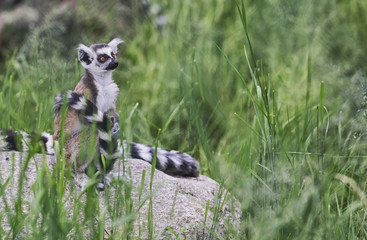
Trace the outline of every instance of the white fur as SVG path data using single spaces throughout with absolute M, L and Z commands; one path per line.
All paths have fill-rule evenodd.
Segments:
M 62 104 L 63 100 L 63 94 L 62 93 L 58 94 L 55 98 L 55 103 L 60 103 L 60 106 Z
M 96 54 L 97 55 L 103 54 L 107 54 L 107 55 L 111 56 L 111 52 L 114 50 L 110 47 L 105 47 L 97 49 Z
M 6 150 L 7 142 L 5 141 L 5 137 L 2 136 L 2 132 L 0 129 L 0 149 L 1 151 Z
M 95 56 L 89 47 L 86 46 L 82 44 L 79 44 L 78 49 L 78 59 L 81 63 L 83 67 L 87 69 L 88 68 L 93 64 L 86 65 L 88 64 L 85 64 L 82 60 L 81 62 L 82 54 L 81 56 L 81 51 L 83 51 L 91 57 L 93 58 L 94 57 L 95 59 Z M 93 62 L 91 58 L 92 64 Z
M 150 163 L 152 162 L 152 157 L 150 153 L 148 152 L 140 152 L 139 155 L 141 158 Z
M 94 75 L 94 77 L 96 81 L 95 83 L 98 90 L 97 100 L 96 98 L 97 107 L 100 111 L 104 113 L 110 110 L 111 109 L 115 110 L 115 104 L 118 96 L 119 90 L 118 86 L 116 85 L 112 79 L 112 72 L 107 72 L 106 74 L 100 75 Z
M 170 158 L 173 162 L 176 167 L 179 167 L 180 166 L 182 161 L 178 156 L 179 155 L 171 155 Z
M 78 102 L 72 105 L 70 105 L 72 108 L 79 111 L 85 109 L 85 107 L 87 103 L 85 98 L 83 97 L 85 96 L 81 96 L 78 98 Z M 68 91 L 67 93 L 68 99 L 72 99 L 72 95 L 73 91 Z M 61 97 L 58 98 L 62 98 L 62 94 Z
M 85 109 L 86 102 L 82 100 L 80 101 L 79 101 L 75 104 L 71 105 L 72 108 L 79 111 Z
M 99 135 L 99 139 L 100 138 L 106 141 L 111 141 L 111 134 L 107 133 L 103 131 L 98 131 Z
M 162 149 L 156 149 L 158 150 L 157 153 L 157 159 L 159 159 L 161 166 L 165 169 L 167 165 L 168 160 L 166 155 L 167 153 L 167 151 Z
M 43 132 L 42 135 L 42 137 L 44 137 L 48 139 L 47 143 L 46 144 L 46 153 L 52 155 L 56 154 L 55 153 L 55 151 L 53 147 L 53 136 L 50 134 L 46 132 Z
M 103 113 L 102 112 L 98 110 L 98 112 L 97 113 L 93 115 L 91 123 L 94 119 L 94 121 L 103 121 Z
M 100 111 L 97 112 L 97 113 L 92 116 L 85 116 L 85 117 L 88 121 L 88 122 L 92 123 L 94 121 L 102 121 L 103 119 L 103 113 Z
M 150 148 L 143 145 L 139 145 L 139 156 L 146 161 L 151 163 L 152 161 L 152 156 L 150 152 Z
M 25 133 L 27 132 L 21 131 L 22 138 L 21 143 L 22 141 L 22 151 L 23 151 L 27 152 L 28 150 L 28 144 L 30 141 L 29 134 Z
M 124 42 L 124 41 L 118 38 L 116 38 L 112 40 L 108 43 L 109 47 L 110 45 L 112 49 L 115 54 L 117 53 L 117 46 L 122 43 Z

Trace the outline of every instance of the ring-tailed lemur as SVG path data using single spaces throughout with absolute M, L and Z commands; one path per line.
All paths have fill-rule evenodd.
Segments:
M 112 73 L 118 65 L 116 58 L 117 46 L 124 41 L 116 38 L 107 44 L 102 43 L 90 45 L 90 47 L 80 44 L 78 48 L 78 59 L 85 70 L 85 74 L 74 89 L 75 93 L 87 98 L 91 103 L 95 104 L 98 110 L 103 113 L 104 124 L 108 124 L 106 116 L 110 116 L 112 120 L 112 125 L 115 125 L 115 130 L 119 130 L 118 116 L 115 111 L 115 104 L 119 91 L 118 87 L 112 79 Z M 68 136 L 65 145 L 65 154 L 66 160 L 76 165 L 78 172 L 86 172 L 91 165 L 99 171 L 103 170 L 101 159 L 101 154 L 104 155 L 106 162 L 106 171 L 110 171 L 117 157 L 117 145 L 116 142 L 118 137 L 114 136 L 115 140 L 113 145 L 107 145 L 105 139 L 110 132 L 107 125 L 102 129 L 98 129 L 98 141 L 89 128 L 87 133 L 87 137 L 83 136 L 82 131 L 85 121 L 84 117 L 81 114 L 82 107 L 81 102 L 76 100 L 71 102 L 74 106 L 78 106 L 79 110 L 68 106 L 64 123 L 61 127 L 62 122 L 60 109 L 59 105 L 62 100 L 62 95 L 58 95 L 55 100 L 55 110 L 56 116 L 54 122 L 54 131 L 53 140 L 58 141 L 62 131 Z M 97 157 L 99 160 L 96 165 L 90 163 Z M 92 139 L 95 138 L 95 146 L 89 146 Z M 85 152 L 91 149 L 97 151 L 90 153 Z
M 118 87 L 112 79 L 112 72 L 119 65 L 116 59 L 117 47 L 123 41 L 119 39 L 113 39 L 109 44 L 94 44 L 88 47 L 80 43 L 78 50 L 78 59 L 85 70 L 85 74 L 77 85 L 74 91 L 67 92 L 67 106 L 65 124 L 61 126 L 61 116 L 60 110 L 63 102 L 63 95 L 59 94 L 55 99 L 55 132 L 53 137 L 47 133 L 29 135 L 23 132 L 7 131 L 3 133 L 5 136 L 0 144 L 0 149 L 15 150 L 27 150 L 28 142 L 42 140 L 43 145 L 47 154 L 55 154 L 53 147 L 53 141 L 58 141 L 60 137 L 61 127 L 68 137 L 65 146 L 66 160 L 70 162 L 77 160 L 76 164 L 78 172 L 84 172 L 90 167 L 91 161 L 85 158 L 79 159 L 81 157 L 79 151 L 88 144 L 82 141 L 81 134 L 83 126 L 96 122 L 98 137 L 96 143 L 96 147 L 98 156 L 103 155 L 106 161 L 105 169 L 107 172 L 111 170 L 116 159 L 122 157 L 122 153 L 133 158 L 137 158 L 151 163 L 154 155 L 154 147 L 142 144 L 134 143 L 127 144 L 125 141 L 120 145 L 119 138 L 119 118 L 115 111 L 115 105 L 119 91 Z M 177 176 L 198 176 L 199 172 L 199 166 L 197 161 L 189 155 L 176 151 L 166 150 L 157 148 L 157 161 L 156 168 L 170 175 Z M 98 161 L 97 166 L 92 166 L 100 171 L 104 169 L 100 161 Z

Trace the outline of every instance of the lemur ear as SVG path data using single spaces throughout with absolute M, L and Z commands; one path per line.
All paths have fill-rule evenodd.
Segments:
M 117 53 L 117 47 L 119 44 L 124 42 L 124 41 L 118 38 L 115 38 L 108 43 L 108 44 L 112 49 L 114 53 Z
M 93 60 L 93 56 L 92 52 L 89 47 L 86 46 L 82 44 L 79 44 L 78 49 L 78 60 L 83 63 L 81 64 L 89 65 Z

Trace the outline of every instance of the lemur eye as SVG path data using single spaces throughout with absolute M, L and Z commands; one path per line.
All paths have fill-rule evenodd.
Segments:
M 113 59 L 116 59 L 116 56 L 112 51 L 111 55 Z
M 103 62 L 107 59 L 104 57 L 100 57 L 100 61 Z

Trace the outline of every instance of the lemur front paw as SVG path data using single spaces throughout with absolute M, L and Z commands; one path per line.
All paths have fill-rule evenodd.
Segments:
M 119 138 L 120 130 L 119 120 L 118 116 L 116 117 L 117 116 L 113 116 L 112 118 L 111 116 L 112 125 L 113 123 L 112 132 L 112 138 Z
M 114 123 L 112 130 L 112 138 L 119 138 L 120 131 L 120 127 L 119 123 Z

